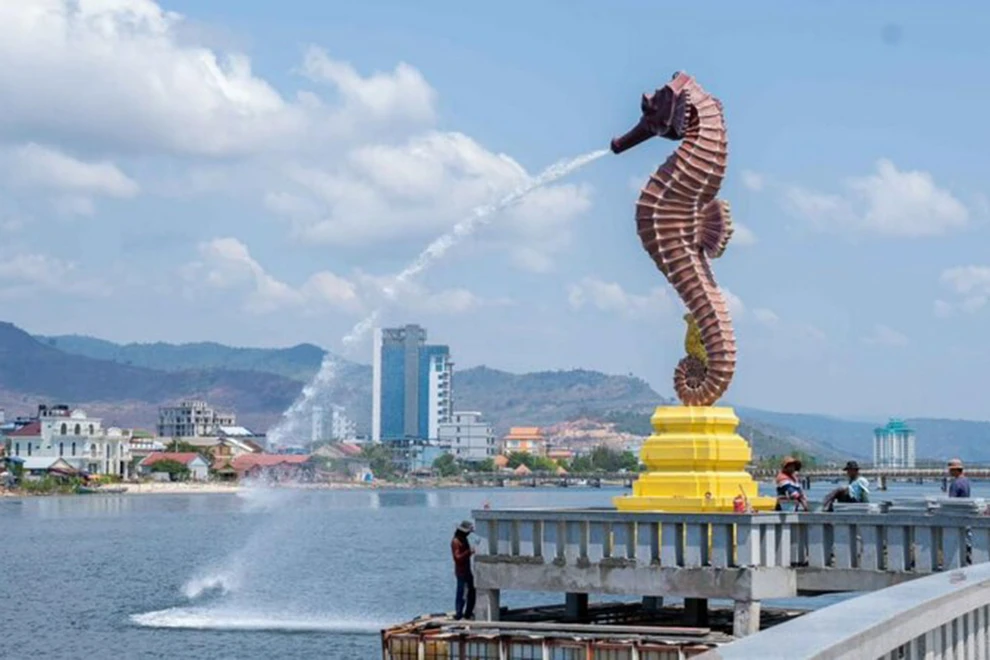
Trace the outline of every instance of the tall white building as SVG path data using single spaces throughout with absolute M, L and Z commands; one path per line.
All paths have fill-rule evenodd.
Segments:
M 495 456 L 496 452 L 495 439 L 492 426 L 482 420 L 482 413 L 471 411 L 454 411 L 449 422 L 438 423 L 438 433 L 439 443 L 443 447 L 457 459 L 466 462 L 480 462 Z
M 159 417 L 157 427 L 157 433 L 159 437 L 200 437 L 217 435 L 219 427 L 225 427 L 236 426 L 236 416 L 231 413 L 224 413 L 216 410 L 203 401 L 190 400 L 180 402 L 177 406 L 163 407 L 159 409 Z
M 874 429 L 873 460 L 874 466 L 879 467 L 914 468 L 916 440 L 914 430 L 908 427 L 903 420 L 892 418 L 886 426 Z

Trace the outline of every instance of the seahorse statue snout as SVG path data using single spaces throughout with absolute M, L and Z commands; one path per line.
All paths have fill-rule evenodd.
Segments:
M 687 406 L 711 406 L 725 393 L 734 375 L 736 360 L 736 342 L 726 300 L 711 271 L 710 260 L 722 255 L 732 235 L 732 222 L 728 203 L 716 198 L 726 171 L 728 148 L 722 104 L 685 73 L 677 72 L 665 86 L 642 97 L 640 120 L 629 132 L 612 140 L 611 149 L 617 155 L 655 136 L 682 142 L 650 178 L 642 190 L 636 208 L 637 230 L 645 249 L 687 307 L 688 334 L 699 333 L 704 352 L 693 350 L 677 364 L 673 384 L 678 397 Z

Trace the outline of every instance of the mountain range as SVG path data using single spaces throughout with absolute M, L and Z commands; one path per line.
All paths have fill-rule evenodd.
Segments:
M 158 407 L 185 398 L 203 398 L 216 406 L 237 412 L 240 423 L 262 430 L 268 428 L 299 393 L 303 384 L 316 373 L 326 352 L 310 343 L 286 348 L 238 348 L 215 343 L 170 344 L 166 343 L 120 344 L 81 335 L 33 336 L 9 323 L 0 323 L 0 404 L 11 414 L 29 413 L 40 402 L 68 402 L 104 419 L 106 424 L 153 427 Z M 453 381 L 457 408 L 481 410 L 501 434 L 511 425 L 543 425 L 584 417 L 619 420 L 629 429 L 648 430 L 648 415 L 655 405 L 666 402 L 645 381 L 631 376 L 608 375 L 590 370 L 549 371 L 517 375 L 483 366 L 457 371 Z M 752 441 L 758 455 L 778 455 L 797 450 L 827 459 L 870 458 L 874 424 L 815 414 L 782 413 L 736 406 L 741 422 L 740 432 Z M 910 419 L 918 435 L 918 456 L 940 459 L 958 455 L 969 461 L 990 461 L 990 422 L 935 419 Z M 362 432 L 370 427 L 371 367 L 337 357 L 337 375 L 326 399 L 345 407 Z

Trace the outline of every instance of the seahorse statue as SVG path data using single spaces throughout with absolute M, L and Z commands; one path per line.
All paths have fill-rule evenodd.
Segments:
M 645 249 L 687 307 L 690 324 L 695 323 L 700 333 L 704 356 L 691 348 L 675 369 L 674 386 L 678 397 L 686 406 L 712 406 L 726 391 L 734 374 L 736 361 L 736 342 L 726 300 L 712 274 L 709 261 L 722 255 L 733 233 L 729 204 L 716 198 L 725 174 L 728 152 L 723 109 L 720 101 L 708 93 L 688 74 L 678 71 L 664 87 L 642 97 L 640 122 L 625 135 L 612 140 L 611 150 L 620 153 L 654 136 L 682 142 L 654 173 L 641 191 L 636 210 L 637 229 Z

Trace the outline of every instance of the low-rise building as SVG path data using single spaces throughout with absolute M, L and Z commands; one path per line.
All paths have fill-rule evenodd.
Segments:
M 142 460 L 139 465 L 142 474 L 148 475 L 155 471 L 154 464 L 164 461 L 173 461 L 186 467 L 189 472 L 189 478 L 196 481 L 202 481 L 209 478 L 209 464 L 200 454 L 193 452 L 157 452 L 151 454 Z
M 511 427 L 509 433 L 502 439 L 502 450 L 504 454 L 523 453 L 538 456 L 546 456 L 547 442 L 540 428 L 536 427 Z
M 157 428 L 158 435 L 162 437 L 194 437 L 216 435 L 219 428 L 224 426 L 231 427 L 236 426 L 236 417 L 233 413 L 221 412 L 208 405 L 206 401 L 189 400 L 181 402 L 175 406 L 160 407 Z
M 246 454 L 234 458 L 229 464 L 235 471 L 239 479 L 259 479 L 273 481 L 308 481 L 312 479 L 316 467 L 311 455 L 273 454 Z
M 455 411 L 450 422 L 440 423 L 438 428 L 439 444 L 450 453 L 459 461 L 470 463 L 482 462 L 493 457 L 496 453 L 495 437 L 492 426 L 482 420 L 482 413 L 470 411 Z

